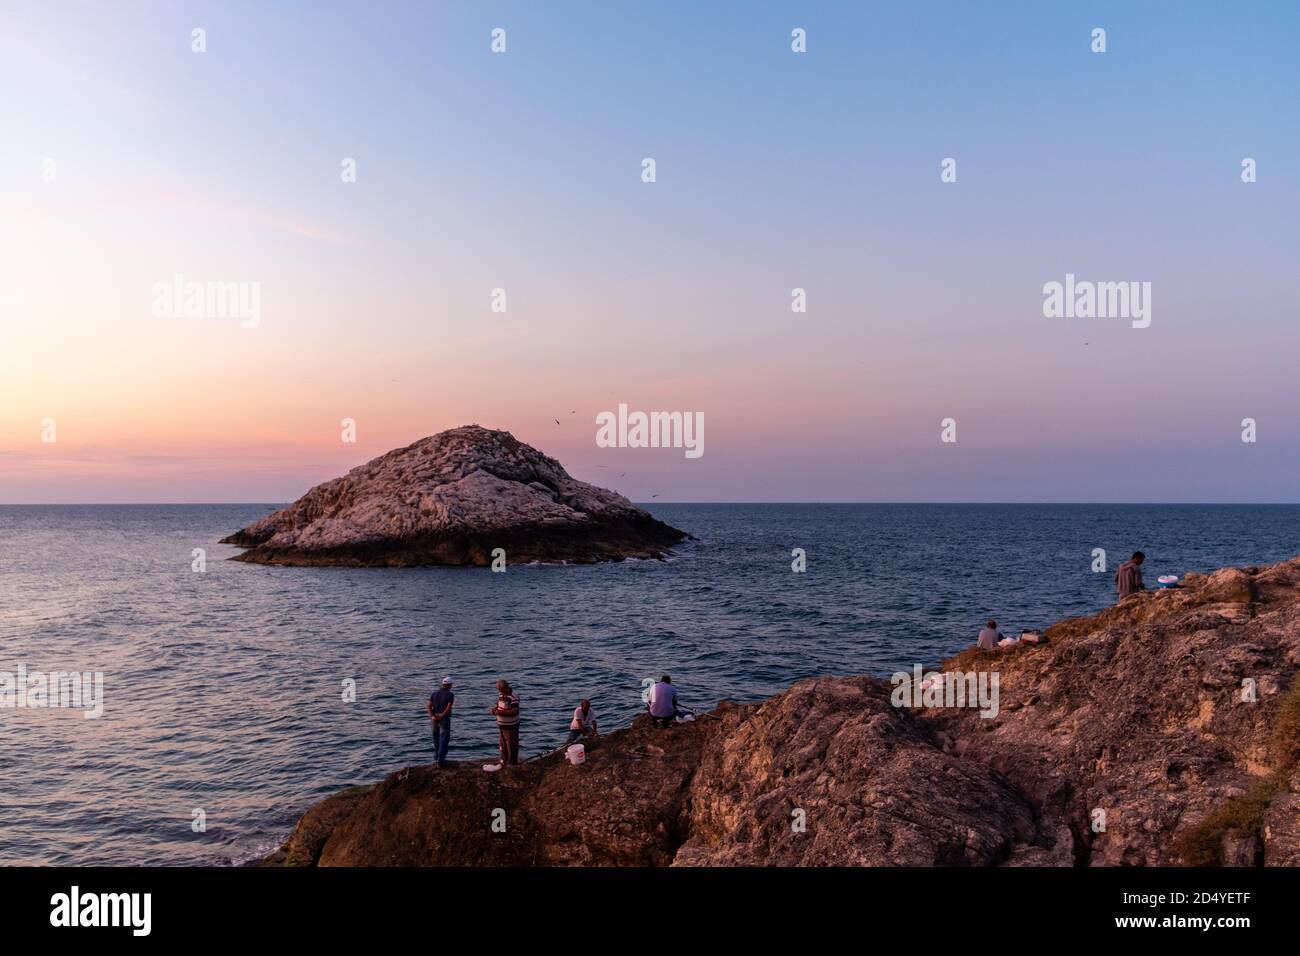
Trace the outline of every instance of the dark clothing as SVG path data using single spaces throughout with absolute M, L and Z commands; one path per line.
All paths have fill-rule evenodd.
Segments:
M 442 713 L 454 700 L 454 694 L 451 690 L 444 687 L 437 690 L 431 694 L 429 702 L 432 712 L 436 720 L 438 715 Z M 442 722 L 450 724 L 451 715 L 449 712 Z
M 1140 566 L 1135 560 L 1129 559 L 1118 568 L 1115 577 L 1118 593 L 1120 599 L 1144 589 Z
M 445 767 L 451 732 L 450 718 L 439 721 L 433 721 L 432 730 L 436 762 L 439 768 Z
M 586 736 L 582 730 L 570 730 L 565 746 L 570 746 L 576 743 Z
M 451 730 L 451 713 L 448 709 L 454 701 L 454 694 L 449 688 L 444 686 L 433 692 L 429 700 L 429 706 L 433 716 L 432 729 L 436 763 L 441 768 L 446 766 L 446 757 L 449 746 Z M 438 718 L 445 710 L 447 715 Z
M 519 747 L 519 727 L 517 723 L 512 725 L 499 725 L 499 738 L 500 756 L 502 765 L 514 765 L 518 763 Z

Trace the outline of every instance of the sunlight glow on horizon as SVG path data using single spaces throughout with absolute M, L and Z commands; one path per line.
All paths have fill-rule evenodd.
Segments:
M 92 4 L 18 3 L 0 40 L 0 129 L 0 502 L 281 502 L 389 450 L 462 423 L 507 429 L 586 479 L 642 501 L 1126 501 L 1296 501 L 1300 465 L 1294 223 L 1300 220 L 1300 132 L 1290 120 L 1300 67 L 1292 51 L 1300 10 L 1143 10 L 1105 3 L 1083 17 L 1051 8 L 979 9 L 936 3 L 869 13 L 849 4 L 795 13 L 778 4 L 575 11 L 509 3 L 482 10 L 397 4 L 363 15 L 346 4 L 322 4 L 311 18 L 255 5 L 159 4 L 129 19 Z M 1117 320 L 1045 320 L 1040 287 L 1067 274 L 1153 283 L 1153 326 L 1140 332 Z M 597 449 L 595 415 L 618 406 L 703 412 L 708 451 L 696 462 L 668 449 Z M 151 313 L 151 288 L 174 277 L 259 283 L 262 320 L 160 318 Z M 1093 19 L 1108 26 L 1111 51 L 1094 57 L 1085 42 Z M 510 53 L 492 56 L 487 32 L 500 22 L 511 29 Z M 806 56 L 787 49 L 792 18 L 810 31 Z M 1259 157 L 1259 182 L 1238 181 L 1241 156 Z M 959 182 L 940 184 L 939 159 L 958 156 Z M 939 445 L 940 419 L 958 419 L 959 443 Z M 1258 445 L 1238 440 L 1243 417 L 1260 421 Z M 205 25 L 210 51 L 191 53 L 189 30 Z M 657 158 L 658 182 L 639 181 L 641 157 Z M 341 419 L 358 421 L 358 444 L 340 443 Z M 807 288 L 808 313 L 790 312 L 792 288 Z M 357 183 L 339 181 L 344 158 L 358 159 Z M 505 315 L 488 307 L 495 287 L 510 297 Z M 45 419 L 57 422 L 57 443 L 41 442 Z M 44 159 L 57 161 L 57 180 L 41 181 Z

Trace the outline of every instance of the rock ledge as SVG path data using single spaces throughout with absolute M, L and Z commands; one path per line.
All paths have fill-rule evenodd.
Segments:
M 1186 575 L 1184 588 L 1142 593 L 1091 616 L 1059 622 L 1044 633 L 1045 643 L 998 651 L 965 651 L 941 665 L 945 671 L 998 673 L 999 714 L 987 719 L 971 709 L 894 707 L 891 684 L 868 677 L 809 678 L 761 704 L 720 704 L 712 717 L 655 731 L 642 719 L 591 744 L 586 764 L 571 767 L 557 754 L 489 775 L 474 764 L 406 768 L 373 785 L 343 792 L 311 808 L 269 865 L 1179 865 L 1300 865 L 1300 681 L 1300 558 L 1271 566 Z M 493 833 L 488 822 L 495 807 L 507 810 L 507 833 Z

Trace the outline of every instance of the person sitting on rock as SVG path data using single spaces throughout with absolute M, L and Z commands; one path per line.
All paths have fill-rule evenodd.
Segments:
M 582 699 L 579 705 L 575 710 L 570 725 L 570 732 L 565 746 L 571 746 L 583 737 L 597 737 L 597 723 L 588 699 Z
M 679 714 L 676 688 L 671 684 L 671 678 L 667 675 L 662 675 L 659 681 L 652 686 L 647 704 L 648 709 L 654 727 L 668 727 L 672 725 L 673 721 Z
M 983 650 L 995 650 L 1003 636 L 997 629 L 997 624 L 996 620 L 990 618 L 986 623 L 985 628 L 981 629 L 977 638 L 977 648 Z
M 1145 589 L 1140 568 L 1145 558 L 1144 552 L 1136 551 L 1129 560 L 1121 564 L 1116 573 L 1115 578 L 1119 600 Z

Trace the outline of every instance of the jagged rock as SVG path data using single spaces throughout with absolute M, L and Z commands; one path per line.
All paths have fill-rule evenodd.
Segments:
M 381 783 L 337 807 L 330 804 L 348 798 L 348 792 L 327 799 L 305 815 L 282 850 L 263 862 L 273 865 L 504 865 L 668 865 L 682 841 L 689 782 L 704 744 L 718 724 L 703 720 L 666 729 L 652 729 L 647 718 L 639 718 L 631 728 L 587 742 L 587 761 L 572 767 L 560 753 L 487 774 L 478 763 L 453 763 L 446 769 L 416 767 L 391 774 Z M 329 834 L 322 834 L 325 819 L 329 821 Z
M 622 495 L 572 479 L 558 462 L 506 433 L 472 425 L 445 431 L 388 453 L 312 489 L 292 505 L 268 515 L 222 541 L 248 549 L 236 560 L 283 565 L 488 565 L 496 548 L 503 548 L 507 562 L 552 561 L 589 562 L 637 557 L 660 557 L 687 536 L 636 507 Z
M 472 764 L 447 771 L 413 767 L 369 789 L 344 792 L 309 811 L 272 863 L 447 865 L 591 864 L 596 865 L 1174 865 L 1186 862 L 1185 846 L 1210 847 L 1219 864 L 1296 865 L 1300 860 L 1300 687 L 1292 684 L 1300 653 L 1300 558 L 1270 567 L 1193 577 L 1187 587 L 1140 594 L 1096 615 L 1061 622 L 1046 631 L 1047 643 L 991 652 L 966 651 L 943 663 L 944 671 L 996 671 L 1000 698 L 997 716 L 981 717 L 975 709 L 893 707 L 890 684 L 867 677 L 807 679 L 762 704 L 720 704 L 713 718 L 655 731 L 643 719 L 590 745 L 586 764 L 571 767 L 556 755 L 487 775 Z M 498 835 L 489 828 L 494 807 L 506 810 L 508 830 Z M 1253 679 L 1256 694 L 1243 694 L 1243 679 Z
M 1088 833 L 1094 810 L 1105 811 L 1106 830 L 1093 834 L 1083 862 L 1095 865 L 1180 864 L 1179 837 L 1273 772 L 1288 759 L 1273 740 L 1279 715 L 1279 688 L 1290 688 L 1300 652 L 1300 558 L 1262 569 L 1222 569 L 1210 575 L 1187 575 L 1184 588 L 1145 592 L 1093 616 L 1060 622 L 1047 630 L 1048 644 L 980 658 L 968 651 L 945 663 L 945 670 L 995 666 L 999 675 L 1001 703 L 999 718 L 989 722 L 968 711 L 938 711 L 926 717 L 955 739 L 970 741 L 961 758 L 995 768 L 1037 809 L 1040 828 Z M 1284 855 L 1283 844 L 1297 848 L 1295 831 L 1273 840 L 1272 857 Z M 1244 700 L 1243 681 L 1254 680 L 1256 701 Z M 1016 701 L 1037 695 L 1036 707 L 1015 708 Z M 1245 844 L 1230 848 L 1246 857 Z
M 1030 809 L 1015 792 L 982 767 L 965 765 L 942 751 L 942 744 L 908 711 L 891 705 L 889 687 L 869 678 L 806 680 L 756 708 L 728 713 L 714 746 L 706 748 L 691 785 L 690 835 L 677 855 L 677 862 L 698 865 L 881 865 L 989 865 L 1006 857 L 1015 843 L 1032 840 L 1034 827 Z
M 1257 865 L 1260 852 L 1260 842 L 1258 837 L 1252 834 L 1242 835 L 1230 833 L 1224 836 L 1223 841 L 1222 858 L 1224 866 L 1233 867 L 1252 867 Z
M 1263 835 L 1263 861 L 1265 866 L 1277 866 L 1294 867 L 1300 866 L 1300 771 L 1293 771 L 1287 787 L 1273 796 L 1264 819 Z

